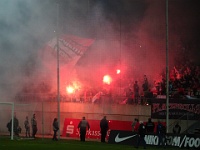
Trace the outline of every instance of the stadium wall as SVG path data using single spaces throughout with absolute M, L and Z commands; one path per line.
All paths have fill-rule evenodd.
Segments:
M 131 121 L 135 118 L 140 118 L 138 119 L 146 122 L 151 115 L 151 106 L 141 105 L 125 105 L 113 104 L 103 103 L 97 104 L 91 103 L 69 102 L 60 102 L 60 133 L 62 134 L 64 122 L 65 118 L 80 119 L 84 116 L 90 120 L 100 120 L 105 114 L 108 120 Z M 15 112 L 19 121 L 19 123 L 22 129 L 22 135 L 26 134 L 24 126 L 25 117 L 28 116 L 30 121 L 33 114 L 35 113 L 38 124 L 38 130 L 37 134 L 53 135 L 52 126 L 53 118 L 58 117 L 58 102 L 36 102 L 34 103 L 30 103 L 27 105 L 15 106 Z M 0 119 L 3 120 L 0 126 L 0 134 L 9 134 L 6 126 L 7 122 L 11 120 L 11 109 L 8 109 L 8 107 L 1 107 L 1 112 Z M 183 131 L 189 126 L 196 121 L 181 121 L 182 131 Z M 171 124 L 177 120 L 170 120 L 170 124 Z M 152 119 L 152 121 L 157 122 L 158 119 Z M 159 119 L 165 123 L 165 119 Z M 174 126 L 170 126 L 171 129 Z
M 132 121 L 136 117 L 140 119 L 141 120 L 147 121 L 148 119 L 151 115 L 151 106 L 131 105 L 108 104 L 103 103 L 99 104 L 90 103 L 68 102 L 60 102 L 60 124 L 61 134 L 65 118 L 69 118 L 80 119 L 84 116 L 88 119 L 94 120 L 98 120 L 102 119 L 103 116 L 106 115 L 108 119 L 113 120 L 128 121 Z M 58 108 L 58 103 L 56 102 L 36 102 L 34 103 L 29 103 L 29 105 L 25 106 L 16 106 L 15 108 L 15 112 L 19 121 L 19 123 L 22 128 L 22 133 L 26 132 L 25 131 L 24 125 L 25 117 L 28 116 L 30 121 L 33 114 L 35 113 L 36 115 L 37 120 L 38 124 L 38 134 L 51 134 L 53 133 L 52 128 L 52 123 L 54 118 L 58 116 L 57 114 Z M 3 119 L 5 123 L 1 123 L 0 128 L 0 132 L 3 133 L 9 132 L 8 131 L 6 127 L 7 122 L 10 121 L 11 117 L 11 110 L 7 108 L 2 107 L 1 112 L 6 112 L 6 116 L 4 115 Z

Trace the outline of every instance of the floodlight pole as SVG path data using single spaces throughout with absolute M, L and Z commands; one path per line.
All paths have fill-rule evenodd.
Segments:
M 57 101 L 58 105 L 57 103 L 58 107 L 57 109 L 58 113 L 58 124 L 59 128 L 58 133 L 58 140 L 60 140 L 60 76 L 59 61 L 59 2 L 57 2 L 57 25 L 56 29 L 57 28 L 56 32 L 57 52 Z
M 120 52 L 119 53 L 120 57 L 119 55 L 120 59 L 119 57 L 120 69 L 121 72 L 121 53 L 122 45 L 122 40 L 121 27 L 122 29 L 121 24 L 121 9 L 120 12 L 120 22 L 119 23 L 120 27 L 119 25 L 120 31 L 120 36 L 119 34 L 120 38 L 119 41 L 120 39 L 119 43 L 120 45 L 118 46 L 120 46 L 119 50 Z M 121 79 L 121 73 L 120 74 L 120 100 L 122 98 L 121 91 L 122 82 Z
M 44 96 L 43 95 L 42 102 L 42 139 L 44 139 L 44 105 L 43 100 Z
M 168 0 L 166 0 L 166 132 L 169 133 L 169 63 L 168 58 L 169 60 L 168 56 L 169 58 L 168 45 Z
M 14 133 L 13 135 L 14 129 L 13 131 L 14 125 L 14 103 L 12 103 L 12 120 L 11 131 L 12 129 L 11 134 L 11 140 L 13 140 L 13 137 Z

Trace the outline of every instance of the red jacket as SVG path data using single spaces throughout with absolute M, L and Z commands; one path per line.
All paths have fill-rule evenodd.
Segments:
M 137 132 L 138 132 L 139 126 L 140 126 L 139 122 L 136 122 L 135 126 L 134 127 L 134 131 Z

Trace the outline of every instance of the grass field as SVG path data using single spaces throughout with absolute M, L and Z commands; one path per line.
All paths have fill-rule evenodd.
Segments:
M 62 139 L 58 141 L 53 141 L 49 138 L 39 138 L 31 140 L 29 139 L 18 139 L 10 140 L 10 137 L 6 136 L 8 137 L 0 137 L 0 150 L 65 150 L 63 149 L 70 150 L 114 150 L 122 150 L 120 149 L 126 150 L 130 150 L 135 149 L 135 150 L 137 149 L 132 146 L 124 145 L 119 145 L 113 144 L 103 143 L 96 141 L 91 141 L 81 142 L 78 140 L 66 139 Z M 162 149 L 163 148 L 148 146 L 147 147 L 148 150 Z M 174 150 L 178 150 L 180 148 L 174 148 L 171 147 L 166 149 Z M 143 149 L 143 147 L 139 147 L 139 149 Z

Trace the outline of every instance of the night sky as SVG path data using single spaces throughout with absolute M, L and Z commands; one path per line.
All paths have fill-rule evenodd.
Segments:
M 88 73 L 93 84 L 100 81 L 95 81 L 96 77 L 108 72 L 110 73 L 112 68 L 116 68 L 120 65 L 125 72 L 124 77 L 131 77 L 140 80 L 145 73 L 154 80 L 165 68 L 166 33 L 165 10 L 165 0 L 59 0 L 58 3 L 60 4 L 59 25 L 60 34 L 73 35 L 84 38 L 95 39 L 94 43 L 76 65 L 77 73 L 82 74 L 81 79 L 88 80 Z M 7 99 L 14 97 L 17 92 L 21 91 L 25 83 L 34 82 L 41 76 L 41 72 L 45 72 L 45 67 L 41 58 L 38 54 L 47 42 L 56 36 L 57 4 L 57 0 L 1 0 L 0 3 L 0 88 L 0 96 Z M 176 63 L 184 62 L 190 60 L 199 66 L 200 42 L 200 35 L 199 31 L 200 21 L 200 4 L 199 0 L 169 0 L 169 53 L 170 67 L 173 67 Z M 55 78 L 54 73 L 49 79 Z

